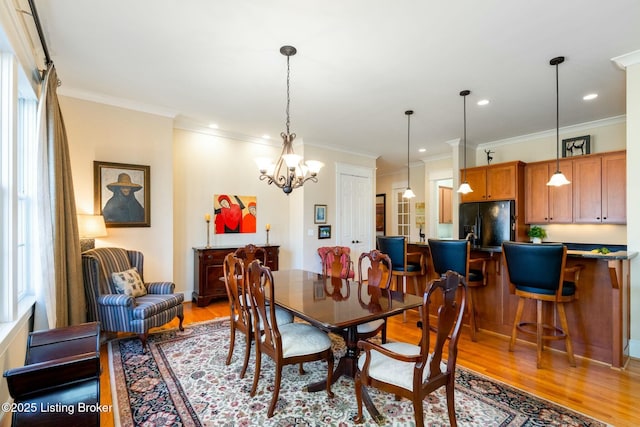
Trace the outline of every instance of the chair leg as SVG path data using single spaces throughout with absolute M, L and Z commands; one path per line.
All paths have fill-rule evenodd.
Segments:
M 142 349 L 143 353 L 146 353 L 147 344 L 148 332 L 146 332 L 142 334 L 139 334 L 139 338 L 141 341 L 142 345 Z
M 452 427 L 456 427 L 457 423 L 455 411 L 455 401 L 454 397 L 455 383 L 455 377 L 451 376 L 446 385 L 446 395 L 448 412 L 450 425 Z
M 230 364 L 235 344 L 235 328 L 234 323 L 232 320 L 230 327 L 230 341 L 228 355 L 225 364 L 228 365 Z
M 179 329 L 180 331 L 184 331 L 183 323 L 184 319 L 184 315 L 182 314 L 177 316 L 179 319 Z
M 254 376 L 252 388 L 250 394 L 251 398 L 255 396 L 259 378 L 260 374 L 261 364 L 261 352 L 259 348 L 257 341 L 256 344 L 256 360 Z
M 565 308 L 563 303 L 558 303 L 557 306 L 558 313 L 562 328 L 565 335 L 565 340 L 567 353 L 569 360 L 570 366 L 575 367 L 576 365 L 575 357 L 574 356 L 572 343 L 569 331 Z
M 334 357 L 332 352 L 329 352 L 327 359 L 328 370 L 327 375 L 327 387 L 326 385 L 327 394 L 329 398 L 333 398 L 334 397 L 334 393 L 332 392 L 331 387 L 333 381 L 332 374 L 333 376 Z
M 521 297 L 519 299 L 515 318 L 514 323 L 512 329 L 511 339 L 509 345 L 509 351 L 514 351 L 515 344 L 517 335 L 517 327 L 520 322 L 523 312 L 525 299 Z
M 361 379 L 361 374 L 358 369 L 355 376 L 355 390 L 357 406 L 357 415 L 353 420 L 355 424 L 360 424 L 364 422 L 362 404 L 363 406 L 362 395 L 362 387 L 363 387 Z
M 473 296 L 473 288 L 469 286 L 467 294 L 468 308 L 469 318 L 470 336 L 472 341 L 475 342 L 477 341 L 476 334 L 477 329 L 475 315 L 475 308 Z
M 402 276 L 402 292 L 405 293 L 406 293 L 406 276 Z M 407 320 L 406 315 L 406 311 L 407 310 L 403 311 L 403 323 L 406 323 Z
M 384 321 L 381 332 L 381 338 L 382 344 L 386 344 L 387 340 L 387 321 L 385 318 Z
M 250 356 L 251 348 L 251 332 L 248 332 L 245 337 L 245 352 L 243 366 L 240 374 L 240 378 L 244 378 L 247 369 Z
M 414 395 L 412 399 L 414 408 L 414 414 L 416 427 L 424 427 L 424 416 L 423 401 L 419 390 L 414 391 Z
M 267 415 L 270 419 L 274 414 L 274 413 L 278 398 L 280 389 L 282 372 L 282 367 L 280 364 L 276 364 L 275 379 L 273 394 L 270 406 Z
M 541 364 L 543 347 L 543 338 L 544 330 L 542 308 L 542 300 L 536 300 L 536 309 L 537 315 L 536 334 L 537 358 L 537 368 L 541 368 Z

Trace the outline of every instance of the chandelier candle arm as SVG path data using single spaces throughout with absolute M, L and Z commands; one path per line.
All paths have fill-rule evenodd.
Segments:
M 464 157 L 463 181 L 456 192 L 463 194 L 467 194 L 473 191 L 468 183 L 467 178 L 467 149 L 466 114 L 466 96 L 472 92 L 469 90 L 462 90 L 459 95 L 463 97 L 463 159 Z
M 297 53 L 296 47 L 290 46 L 281 46 L 280 53 L 287 57 L 287 75 L 286 84 L 287 88 L 286 119 L 285 126 L 287 131 L 280 134 L 283 140 L 283 148 L 280 156 L 274 163 L 267 159 L 262 158 L 256 159 L 260 174 L 259 179 L 267 181 L 267 184 L 272 184 L 282 189 L 285 194 L 290 194 L 295 188 L 299 188 L 307 181 L 317 182 L 317 176 L 320 170 L 324 165 L 321 161 L 311 160 L 304 162 L 302 156 L 295 154 L 293 147 L 293 142 L 296 138 L 296 134 L 290 132 L 290 57 Z
M 561 56 L 560 57 L 556 57 L 550 60 L 550 65 L 555 66 L 556 76 L 556 172 L 551 177 L 547 184 L 549 186 L 556 186 L 556 187 L 570 184 L 570 182 L 560 170 L 559 165 L 559 147 L 560 143 L 559 134 L 559 88 L 558 65 L 564 62 L 565 58 Z

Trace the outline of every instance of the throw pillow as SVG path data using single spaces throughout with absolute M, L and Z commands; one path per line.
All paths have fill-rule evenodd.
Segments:
M 118 293 L 124 294 L 129 296 L 136 297 L 146 295 L 147 291 L 141 279 L 136 267 L 134 267 L 125 271 L 112 273 L 112 279 Z

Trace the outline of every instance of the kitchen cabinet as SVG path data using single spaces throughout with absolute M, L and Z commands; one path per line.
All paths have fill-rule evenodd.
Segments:
M 439 224 L 450 224 L 453 222 L 452 209 L 452 188 L 448 187 L 438 186 L 439 208 Z
M 525 223 L 530 224 L 555 223 L 573 223 L 573 202 L 572 195 L 573 185 L 571 184 L 559 187 L 547 186 L 547 182 L 557 169 L 557 161 L 548 161 L 544 162 L 534 163 L 525 165 Z M 573 164 L 572 160 L 563 159 L 559 163 L 559 168 L 565 175 L 569 181 L 573 181 L 572 176 Z
M 461 203 L 470 202 L 500 200 L 513 200 L 517 199 L 519 187 L 523 181 L 524 163 L 516 161 L 480 167 L 468 168 L 466 171 L 466 178 L 473 191 L 465 195 L 461 195 Z M 461 170 L 461 181 L 464 181 L 465 171 Z
M 206 248 L 208 247 L 193 248 L 194 252 L 194 290 L 192 296 L 192 300 L 200 307 L 208 305 L 213 300 L 223 298 L 227 298 L 226 289 L 224 281 L 223 263 L 226 255 L 237 250 L 239 246 L 218 246 Z M 278 271 L 278 262 L 279 246 L 259 246 L 265 249 L 267 256 L 266 265 L 273 271 Z
M 573 206 L 575 223 L 601 223 L 626 224 L 626 151 L 620 151 L 595 155 L 591 155 L 573 159 Z

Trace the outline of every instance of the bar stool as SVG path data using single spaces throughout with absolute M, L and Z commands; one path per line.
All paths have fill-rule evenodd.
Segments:
M 430 255 L 436 274 L 441 277 L 445 277 L 447 271 L 451 270 L 461 275 L 465 278 L 468 287 L 467 298 L 467 304 L 469 316 L 470 336 L 472 341 L 476 342 L 476 334 L 477 330 L 476 315 L 477 309 L 472 290 L 481 287 L 486 286 L 487 282 L 486 265 L 487 258 L 470 259 L 470 242 L 466 240 L 448 240 L 428 239 L 428 242 Z
M 566 254 L 566 246 L 559 244 L 538 244 L 507 242 L 503 242 L 502 249 L 511 292 L 520 297 L 518 304 L 510 341 L 509 350 L 513 352 L 518 331 L 527 334 L 536 336 L 537 352 L 537 367 L 541 368 L 541 360 L 545 340 L 564 340 L 570 365 L 575 368 L 576 364 L 564 304 L 575 300 L 577 293 L 576 282 L 564 281 L 564 275 L 574 271 L 574 280 L 579 279 L 580 265 L 565 272 Z M 545 323 L 542 310 L 544 301 L 553 303 L 557 311 L 560 327 L 550 322 Z M 521 322 L 526 299 L 536 301 L 536 322 Z

